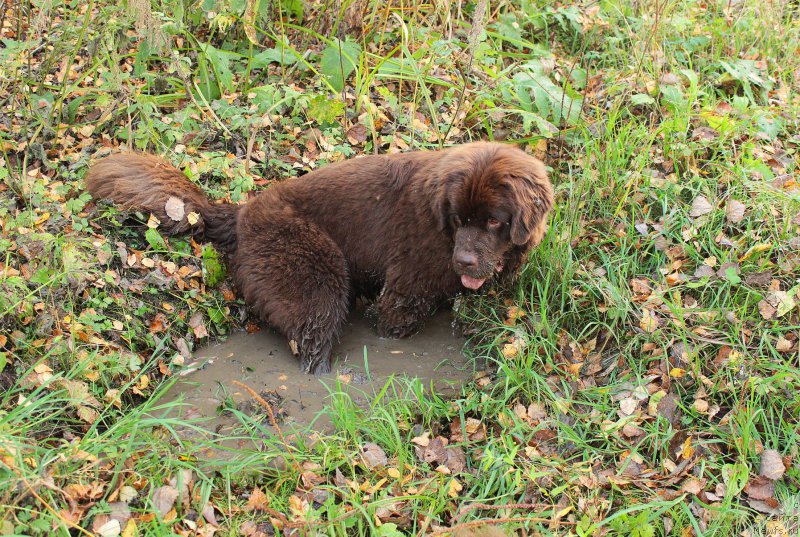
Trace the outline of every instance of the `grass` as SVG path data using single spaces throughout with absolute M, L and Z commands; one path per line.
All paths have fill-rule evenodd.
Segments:
M 0 535 L 264 535 L 276 529 L 301 535 L 382 535 L 487 532 L 490 526 L 521 535 L 793 535 L 798 531 L 800 378 L 798 124 L 798 8 L 791 2 L 639 1 L 396 4 L 351 0 L 331 8 L 331 2 L 162 4 L 21 3 L 2 12 L 0 60 L 0 390 Z M 239 413 L 238 437 L 252 447 L 233 449 L 212 436 L 189 442 L 178 431 L 200 425 L 163 414 L 172 407 L 158 401 L 193 348 L 245 324 L 247 312 L 227 284 L 209 285 L 213 264 L 198 244 L 145 231 L 149 215 L 129 215 L 90 201 L 81 184 L 89 160 L 120 144 L 165 155 L 214 197 L 239 201 L 280 178 L 357 154 L 436 147 L 478 138 L 515 141 L 548 162 L 558 197 L 550 230 L 513 288 L 459 302 L 458 315 L 473 332 L 471 353 L 490 362 L 492 371 L 447 400 L 423 391 L 421 384 L 395 379 L 366 411 L 345 396 L 332 396 L 329 414 L 337 432 L 265 438 L 261 417 Z M 462 469 L 423 445 L 440 437 L 464 457 Z M 388 457 L 383 468 L 364 463 L 363 449 L 372 442 Z M 761 477 L 775 450 L 786 468 L 771 479 Z M 226 450 L 221 459 L 204 456 L 210 447 Z

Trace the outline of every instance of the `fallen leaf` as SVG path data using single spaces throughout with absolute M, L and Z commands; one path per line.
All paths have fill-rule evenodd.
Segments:
M 678 397 L 672 393 L 668 393 L 659 400 L 657 404 L 657 413 L 671 423 L 675 423 L 677 419 Z
M 630 415 L 634 413 L 638 405 L 638 401 L 633 398 L 626 398 L 620 401 L 620 406 L 622 413 L 626 415 Z
M 689 215 L 692 217 L 698 217 L 707 214 L 711 212 L 713 208 L 711 204 L 708 199 L 701 195 L 696 197 L 693 202 Z
M 289 497 L 288 504 L 289 510 L 292 514 L 294 519 L 304 519 L 307 511 L 308 505 L 308 501 L 301 499 L 298 495 L 293 495 Z
M 375 443 L 367 442 L 362 448 L 362 458 L 365 464 L 369 469 L 382 468 L 389 462 L 383 449 Z
M 784 291 L 772 291 L 762 300 L 758 304 L 759 311 L 764 319 L 771 319 L 784 316 L 796 306 L 794 295 Z
M 704 485 L 705 485 L 704 481 L 697 478 L 689 478 L 683 483 L 682 488 L 685 492 L 696 495 L 700 494 L 703 490 Z
M 95 533 L 101 537 L 115 537 L 121 534 L 122 527 L 118 519 L 101 519 L 99 515 L 93 524 L 92 529 Z
M 419 446 L 424 447 L 428 446 L 430 439 L 430 432 L 426 431 L 420 435 L 411 439 L 411 442 Z
M 635 294 L 644 295 L 650 295 L 652 290 L 650 284 L 647 280 L 641 279 L 632 279 L 630 282 L 631 289 Z
M 204 338 L 210 336 L 206 329 L 203 322 L 203 316 L 201 312 L 197 312 L 193 314 L 189 321 L 189 325 L 192 329 L 196 338 Z
M 681 450 L 681 457 L 684 459 L 689 459 L 695 454 L 696 450 L 692 443 L 692 436 L 688 436 L 682 445 Z
M 758 476 L 750 480 L 746 485 L 744 489 L 750 499 L 751 498 L 757 500 L 767 500 L 774 497 L 775 488 L 774 481 L 762 475 L 763 476 Z
M 170 196 L 167 200 L 165 204 L 165 211 L 169 218 L 175 221 L 180 221 L 184 218 L 185 212 L 185 204 L 181 199 L 174 196 Z
M 642 317 L 639 324 L 642 330 L 647 333 L 653 333 L 658 329 L 659 325 L 659 321 L 655 316 L 650 310 L 644 309 L 642 313 Z
M 777 450 L 771 449 L 765 449 L 761 455 L 761 462 L 760 475 L 774 481 L 782 478 L 785 472 L 786 468 L 780 455 Z
M 726 206 L 726 216 L 727 220 L 731 223 L 738 223 L 742 221 L 744 217 L 745 209 L 745 205 L 741 201 L 730 199 Z
M 178 497 L 178 490 L 172 486 L 166 485 L 155 488 L 152 495 L 152 502 L 155 509 L 162 517 L 166 516 L 173 507 Z
M 459 493 L 463 490 L 463 487 L 458 480 L 454 478 L 450 482 L 448 495 L 453 498 L 457 498 Z
M 269 499 L 259 487 L 255 487 L 251 493 L 247 503 L 244 510 L 250 512 L 255 511 L 266 511 L 269 504 Z
M 773 319 L 776 315 L 776 308 L 771 305 L 767 300 L 761 300 L 758 304 L 758 308 L 759 312 L 764 319 L 767 320 Z
M 793 348 L 793 342 L 780 336 L 776 343 L 775 347 L 777 351 L 783 353 L 790 352 Z

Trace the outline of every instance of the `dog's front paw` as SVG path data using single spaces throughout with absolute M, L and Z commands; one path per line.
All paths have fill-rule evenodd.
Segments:
M 396 339 L 404 338 L 412 335 L 418 331 L 420 322 L 416 322 L 408 324 L 395 324 L 379 320 L 377 326 L 377 332 L 380 337 Z

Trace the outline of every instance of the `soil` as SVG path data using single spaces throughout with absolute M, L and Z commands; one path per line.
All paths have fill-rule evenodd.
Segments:
M 243 426 L 260 428 L 261 437 L 275 433 L 275 423 L 284 434 L 308 430 L 331 431 L 336 425 L 330 410 L 325 411 L 333 398 L 346 394 L 362 409 L 368 409 L 371 401 L 391 381 L 391 389 L 385 390 L 383 397 L 413 397 L 408 380 L 417 379 L 429 391 L 431 387 L 440 395 L 452 394 L 473 377 L 473 362 L 462 353 L 465 340 L 453 325 L 451 312 L 438 313 L 417 335 L 401 340 L 380 338 L 360 312 L 352 314 L 334 351 L 333 373 L 319 377 L 300 373 L 298 360 L 291 353 L 284 337 L 270 330 L 263 330 L 254 334 L 236 333 L 223 342 L 200 350 L 175 385 L 169 389 L 160 402 L 180 401 L 184 404 L 178 408 L 184 417 L 202 418 L 201 427 L 210 434 L 217 433 L 226 446 L 236 446 L 237 430 Z M 242 382 L 261 396 L 262 402 L 255 399 L 233 381 Z M 270 405 L 275 420 L 270 416 L 263 403 Z M 193 429 L 189 435 L 204 434 Z

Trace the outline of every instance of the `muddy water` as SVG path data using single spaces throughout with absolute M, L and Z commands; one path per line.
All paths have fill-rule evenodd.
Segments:
M 232 335 L 224 342 L 198 351 L 179 381 L 165 395 L 160 402 L 183 401 L 179 410 L 183 417 L 203 418 L 202 427 L 230 440 L 237 437 L 236 430 L 250 420 L 264 436 L 275 430 L 265 406 L 233 382 L 241 382 L 256 391 L 270 407 L 283 433 L 310 428 L 323 431 L 332 428 L 331 418 L 321 411 L 337 394 L 344 393 L 364 409 L 391 379 L 419 379 L 424 386 L 442 394 L 452 393 L 472 377 L 474 365 L 461 353 L 465 339 L 453 328 L 451 312 L 440 312 L 417 334 L 409 338 L 397 340 L 378 337 L 368 321 L 359 313 L 352 314 L 334 351 L 333 373 L 322 377 L 315 377 L 300 372 L 297 358 L 292 355 L 284 338 L 273 331 L 265 330 L 252 334 L 241 333 Z M 398 396 L 408 395 L 408 382 L 397 380 L 387 392 Z M 194 429 L 190 435 L 203 434 Z

